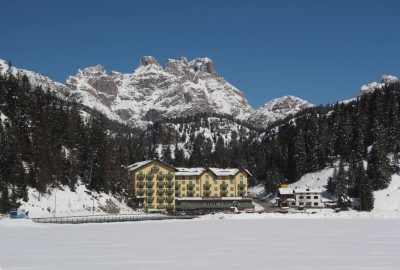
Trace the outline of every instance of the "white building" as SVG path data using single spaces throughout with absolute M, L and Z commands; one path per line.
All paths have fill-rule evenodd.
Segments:
M 293 190 L 295 197 L 296 206 L 299 207 L 324 207 L 324 203 L 322 201 L 322 191 L 323 190 L 319 189 L 301 188 L 297 188 Z

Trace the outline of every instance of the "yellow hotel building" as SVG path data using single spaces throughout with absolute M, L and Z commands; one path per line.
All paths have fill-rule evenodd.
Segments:
M 173 167 L 159 160 L 147 160 L 130 165 L 128 168 L 133 180 L 134 194 L 138 206 L 142 206 L 149 211 L 158 211 L 163 210 L 167 211 L 178 210 L 192 211 L 197 210 L 222 210 L 237 207 L 238 209 L 253 208 L 252 201 L 247 197 L 248 183 L 248 177 L 252 175 L 245 169 L 232 168 L 228 169 L 212 168 L 187 168 Z

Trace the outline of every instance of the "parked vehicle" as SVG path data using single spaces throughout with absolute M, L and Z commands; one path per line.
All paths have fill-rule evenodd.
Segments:
M 28 218 L 29 212 L 24 209 L 18 208 L 20 209 L 14 209 L 10 211 L 10 218 L 13 219 L 21 219 Z

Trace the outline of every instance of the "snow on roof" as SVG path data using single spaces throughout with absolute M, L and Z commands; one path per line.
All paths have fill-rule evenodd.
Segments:
M 213 198 L 193 197 L 179 197 L 175 199 L 178 200 L 193 200 L 191 201 L 200 200 L 208 201 L 211 200 L 244 200 L 244 198 L 240 197 L 227 197 Z
M 243 169 L 248 175 L 252 176 L 252 175 L 249 170 L 245 169 Z
M 279 188 L 279 194 L 284 195 L 289 195 L 293 194 L 293 189 L 291 188 Z
M 237 174 L 241 169 L 236 168 L 209 168 L 215 175 L 220 176 L 232 176 Z M 244 171 L 249 175 L 251 176 L 252 174 L 246 169 L 242 169 Z
M 154 160 L 147 160 L 145 161 L 138 162 L 128 166 L 128 168 L 127 166 L 128 171 L 132 171 L 137 169 L 138 168 L 148 164 Z
M 176 198 L 176 200 L 202 200 L 202 197 L 178 197 L 180 198 Z
M 295 190 L 294 188 L 294 193 L 322 193 L 322 190 L 321 189 L 317 189 L 303 188 L 296 188 Z
M 227 168 L 223 169 L 217 168 L 209 168 L 215 175 L 220 176 L 232 176 L 236 174 L 239 170 L 240 169 L 234 168 Z
M 206 169 L 202 167 L 192 168 L 177 167 L 176 169 L 179 170 L 174 174 L 178 176 L 183 176 L 198 175 L 202 174 Z
M 240 197 L 222 197 L 221 200 L 241 200 L 244 198 Z

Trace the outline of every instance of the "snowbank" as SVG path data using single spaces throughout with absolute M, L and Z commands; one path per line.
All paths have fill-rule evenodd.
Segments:
M 29 189 L 28 193 L 29 198 L 28 202 L 21 201 L 21 207 L 29 211 L 29 217 L 41 217 L 58 216 L 88 215 L 92 214 L 119 213 L 137 213 L 124 203 L 111 195 L 105 193 L 89 192 L 85 186 L 86 185 L 78 185 L 75 191 L 71 191 L 69 187 L 65 187 L 62 189 L 55 189 L 51 190 L 51 194 L 40 195 L 38 191 L 34 189 Z M 94 212 L 92 208 L 94 205 Z

